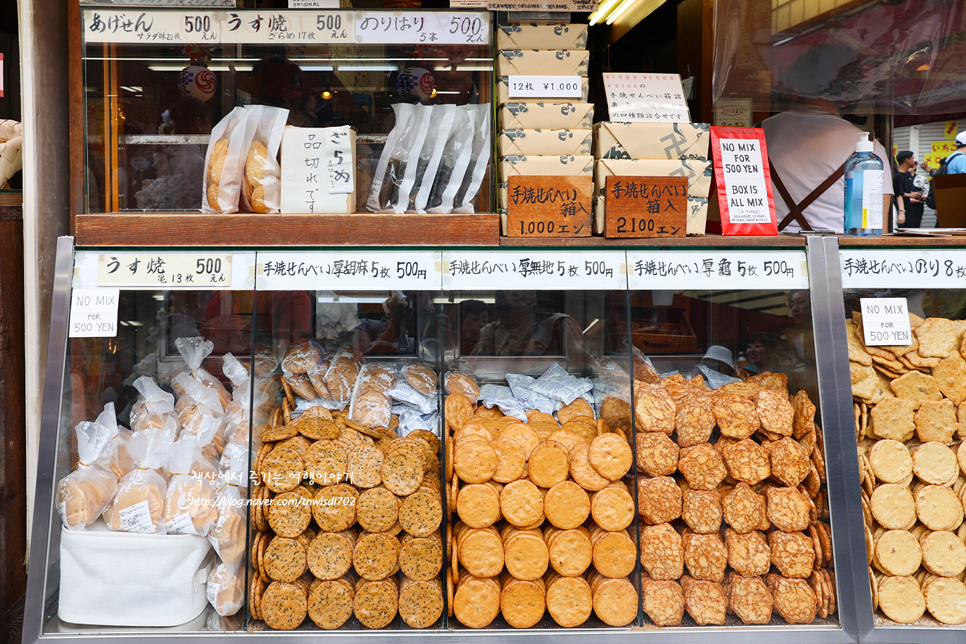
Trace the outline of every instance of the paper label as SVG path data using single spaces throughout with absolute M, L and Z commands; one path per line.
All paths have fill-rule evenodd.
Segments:
M 217 43 L 221 41 L 221 18 L 219 13 L 207 11 L 173 12 L 169 11 L 128 9 L 124 10 L 104 9 L 84 9 L 82 16 L 84 38 L 87 43 L 107 42 L 116 43 Z
M 349 125 L 332 128 L 327 128 L 323 139 L 325 148 L 328 184 L 327 189 L 330 194 L 350 194 L 354 191 L 353 160 L 351 141 L 351 134 Z
M 342 213 L 351 212 L 349 201 L 345 195 L 352 192 L 354 182 L 351 143 L 348 126 L 336 128 L 286 128 L 282 138 L 281 163 L 287 170 L 282 174 L 281 197 L 281 212 L 310 214 L 321 213 Z
M 440 253 L 433 251 L 334 251 L 330 252 L 258 252 L 257 263 L 256 289 L 261 290 L 364 290 L 369 291 L 410 290 L 436 291 L 440 289 L 441 279 L 439 269 Z
M 761 152 L 761 142 L 757 139 L 722 139 L 720 140 L 722 167 L 730 220 L 732 224 L 766 224 L 771 222 L 771 210 L 769 206 Z
M 359 43 L 386 44 L 484 44 L 489 43 L 492 31 L 489 14 L 484 12 L 368 12 L 361 11 L 355 13 L 355 41 Z
M 864 170 L 862 181 L 862 214 L 863 228 L 881 229 L 883 214 L 883 170 Z
M 120 289 L 116 288 L 81 288 L 72 290 L 69 324 L 69 337 L 117 337 L 118 307 Z
M 121 531 L 125 532 L 140 533 L 155 533 L 155 528 L 148 503 L 146 500 L 123 509 L 119 510 L 120 527 Z
M 157 287 L 167 289 L 187 288 L 192 289 L 202 289 L 206 288 L 227 289 L 231 287 L 231 254 L 173 254 L 169 253 L 135 254 L 120 254 L 101 253 L 98 262 L 97 285 L 131 288 Z
M 862 323 L 865 345 L 870 346 L 880 346 L 887 345 L 902 346 L 911 344 L 911 326 L 906 298 L 862 298 L 860 302 L 862 311 Z
M 288 0 L 288 7 L 294 9 L 340 9 L 340 4 L 339 0 Z
M 558 290 L 625 290 L 627 285 L 626 277 L 620 269 L 625 259 L 624 252 L 602 251 L 462 251 L 456 250 L 443 253 L 443 289 L 448 290 L 481 290 L 490 291 L 497 289 Z
M 720 99 L 714 102 L 714 111 L 715 121 L 714 125 L 726 127 L 751 127 L 753 124 L 753 118 L 752 103 L 751 99 Z
M 966 281 L 966 255 L 960 250 L 871 250 L 841 249 L 839 253 L 841 265 L 843 287 L 848 289 L 871 288 L 895 288 L 930 289 L 951 288 L 961 289 Z
M 66 508 L 66 502 L 62 502 L 57 504 L 57 509 L 63 524 L 67 527 Z
M 608 73 L 603 74 L 610 118 L 611 121 L 651 122 L 692 122 L 679 74 Z
M 166 523 L 166 532 L 169 534 L 197 534 L 190 515 L 184 512 L 178 514 L 170 521 Z
M 508 77 L 508 94 L 510 98 L 581 98 L 583 78 L 579 76 L 526 76 L 512 75 Z
M 631 251 L 627 253 L 628 271 L 628 281 L 632 290 L 650 289 L 673 290 L 692 289 L 696 290 L 769 289 L 794 290 L 808 288 L 806 255 L 804 251 Z
M 234 11 L 222 13 L 222 43 L 267 43 L 280 42 L 303 43 L 328 43 L 351 42 L 354 36 L 353 25 L 353 13 L 346 11 L 316 12 L 282 11 Z M 337 4 L 333 8 L 339 8 Z

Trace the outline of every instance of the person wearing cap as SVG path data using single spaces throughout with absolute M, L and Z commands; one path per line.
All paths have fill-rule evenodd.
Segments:
M 922 200 L 922 193 L 914 186 L 915 170 L 918 164 L 912 151 L 902 150 L 896 156 L 896 170 L 894 174 L 894 187 L 898 212 L 897 222 L 907 228 L 917 228 L 921 226 L 924 207 Z M 901 194 L 902 199 L 898 199 Z
M 956 151 L 947 158 L 947 174 L 966 174 L 966 131 L 959 133 L 956 138 Z

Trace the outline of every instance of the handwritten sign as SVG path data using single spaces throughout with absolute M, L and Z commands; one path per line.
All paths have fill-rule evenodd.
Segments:
M 933 154 L 941 154 L 942 158 L 956 151 L 956 141 L 934 141 L 931 145 Z
M 711 127 L 711 146 L 714 168 L 714 174 L 721 217 L 722 232 L 726 235 L 777 235 L 778 231 L 766 149 L 764 130 L 752 128 L 720 127 Z
M 860 303 L 862 311 L 862 323 L 865 346 L 881 346 L 885 345 L 902 346 L 911 344 L 911 326 L 908 307 L 906 298 L 861 298 Z
M 604 236 L 610 238 L 685 237 L 687 224 L 688 177 L 643 177 L 609 176 L 605 180 L 605 219 Z
M 844 248 L 839 251 L 843 287 L 849 289 L 872 288 L 904 288 L 923 289 L 954 288 L 961 289 L 966 281 L 966 255 L 960 250 L 904 250 L 900 249 L 880 250 L 861 250 Z
M 592 12 L 598 9 L 598 0 L 488 0 L 484 5 L 491 11 L 536 12 Z
M 125 10 L 103 9 L 87 9 L 82 12 L 83 30 L 85 41 L 89 43 L 111 42 L 116 43 L 215 43 L 221 42 L 221 13 L 206 11 L 179 12 L 129 9 Z
M 421 43 L 444 44 L 485 44 L 490 41 L 492 30 L 489 13 L 482 12 L 362 12 L 355 12 L 355 41 L 359 43 L 388 44 L 406 44 Z
M 508 76 L 508 90 L 510 98 L 581 98 L 583 89 L 582 77 L 577 76 L 517 76 Z
M 314 42 L 325 43 L 352 42 L 354 35 L 353 13 L 346 11 L 312 12 L 286 11 L 233 11 L 222 13 L 222 30 L 224 43 L 270 43 L 277 42 L 310 43 Z
M 295 214 L 336 213 L 352 213 L 355 208 L 355 200 L 351 196 L 354 191 L 354 133 L 349 126 L 331 128 L 286 128 L 283 135 L 281 151 L 281 162 L 286 171 L 282 174 L 281 197 L 281 211 Z
M 628 251 L 627 256 L 629 285 L 631 289 L 699 289 L 718 290 L 745 289 L 749 290 L 766 289 L 795 290 L 808 288 L 806 255 L 804 251 L 753 251 L 709 250 L 705 251 Z
M 753 123 L 753 116 L 752 103 L 751 99 L 720 99 L 714 102 L 714 109 L 715 125 L 720 126 L 745 127 L 751 127 Z
M 176 254 L 160 252 L 156 253 L 103 253 L 99 255 L 97 274 L 97 286 L 106 287 L 173 289 L 178 288 L 201 289 L 229 289 L 232 281 L 232 256 L 228 254 Z
M 260 290 L 371 290 L 375 291 L 404 290 L 438 291 L 441 283 L 440 265 L 441 254 L 434 251 L 333 251 L 329 252 L 259 252 L 257 259 L 256 288 Z
M 120 292 L 118 288 L 79 288 L 72 290 L 68 335 L 73 338 L 88 337 L 116 337 L 117 333 L 118 307 Z
M 627 288 L 627 277 L 622 271 L 626 253 L 614 251 L 505 251 L 499 250 L 477 251 L 465 251 L 455 250 L 443 252 L 443 290 L 478 290 L 491 291 L 495 288 L 506 289 L 551 290 L 623 290 Z
M 611 121 L 690 122 L 691 118 L 679 74 L 609 73 L 603 74 L 608 107 Z
M 946 121 L 944 125 L 944 138 L 947 140 L 955 140 L 957 136 L 958 132 L 958 122 L 954 120 Z
M 508 181 L 508 218 L 507 235 L 511 237 L 590 237 L 591 231 L 593 180 L 591 176 L 569 177 L 543 176 L 509 176 Z

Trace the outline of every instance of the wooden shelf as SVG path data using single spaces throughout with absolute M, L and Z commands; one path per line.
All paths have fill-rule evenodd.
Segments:
M 320 215 L 253 214 L 245 213 L 224 215 L 193 213 L 171 213 L 131 214 L 78 214 L 75 219 L 75 243 L 79 246 L 312 246 L 493 246 L 499 245 L 499 216 L 495 214 L 449 215 L 324 214 Z
M 590 247 L 594 248 L 617 247 L 648 247 L 671 248 L 704 247 L 724 247 L 801 248 L 806 246 L 806 238 L 799 236 L 769 236 L 741 237 L 714 235 L 706 235 L 681 238 L 671 238 L 609 239 L 602 237 L 564 238 L 536 238 L 500 237 L 500 246 L 535 247 Z
M 882 235 L 884 236 L 872 237 L 839 236 L 839 246 L 843 248 L 856 247 L 868 247 L 872 246 L 881 247 L 906 247 L 917 246 L 921 247 L 952 246 L 966 246 L 966 236 L 910 236 Z

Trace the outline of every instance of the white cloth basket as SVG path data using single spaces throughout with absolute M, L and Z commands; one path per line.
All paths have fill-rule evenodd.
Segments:
M 60 553 L 61 579 L 58 615 L 61 620 L 75 624 L 158 627 L 176 626 L 191 621 L 203 612 L 208 604 L 206 596 L 206 580 L 215 560 L 208 539 L 192 535 L 163 535 L 110 532 L 101 520 L 84 531 L 73 531 L 62 528 Z

